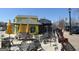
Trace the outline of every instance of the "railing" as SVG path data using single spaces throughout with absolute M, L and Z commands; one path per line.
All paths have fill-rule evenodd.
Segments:
M 76 51 L 76 49 L 72 46 L 70 42 L 65 42 L 67 43 L 63 43 L 62 46 L 63 46 L 62 51 L 64 50 L 67 51 Z
M 59 43 L 63 44 L 62 45 L 62 47 L 61 51 L 76 51 L 76 50 L 68 40 L 68 38 L 65 38 L 63 34 L 62 30 L 58 29 L 56 32 L 57 34 Z

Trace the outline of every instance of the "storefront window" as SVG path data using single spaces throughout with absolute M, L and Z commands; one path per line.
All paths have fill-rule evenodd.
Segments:
M 30 28 L 30 32 L 33 33 L 35 32 L 35 26 L 31 26 Z

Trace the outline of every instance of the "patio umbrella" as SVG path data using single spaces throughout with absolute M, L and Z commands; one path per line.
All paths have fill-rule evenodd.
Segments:
M 7 28 L 6 33 L 10 35 L 10 34 L 14 33 L 12 31 L 12 27 L 10 19 L 7 25 Z
M 7 25 L 7 28 L 6 33 L 9 34 L 9 38 L 10 38 L 10 34 L 13 34 L 12 27 L 10 19 Z
M 6 33 L 9 34 L 9 40 L 10 38 L 10 34 L 13 34 L 12 27 L 10 19 L 7 25 L 7 28 Z M 9 47 L 10 45 L 10 39 L 9 41 Z M 13 44 L 12 40 L 11 43 Z

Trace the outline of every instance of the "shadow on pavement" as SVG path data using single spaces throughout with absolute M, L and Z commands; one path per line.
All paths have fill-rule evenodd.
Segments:
M 68 43 L 63 43 L 62 45 L 63 47 L 61 51 L 65 51 L 63 50 L 68 51 L 76 51 L 76 50 L 72 45 L 71 43 L 67 42 Z

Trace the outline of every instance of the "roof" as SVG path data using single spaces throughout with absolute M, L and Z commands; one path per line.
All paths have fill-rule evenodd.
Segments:
M 15 24 L 42 24 L 39 22 L 35 21 L 31 19 L 26 19 L 28 20 L 23 20 L 16 22 L 13 23 Z
M 50 20 L 44 19 L 40 19 L 39 22 L 45 24 L 50 24 L 52 22 Z
M 14 18 L 21 18 L 19 17 L 24 18 L 39 18 L 37 16 L 27 15 L 18 15 Z

